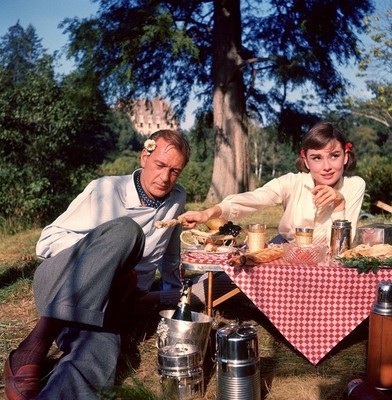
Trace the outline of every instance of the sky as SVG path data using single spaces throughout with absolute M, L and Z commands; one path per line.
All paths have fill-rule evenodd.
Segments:
M 68 38 L 57 26 L 66 18 L 71 18 L 76 17 L 81 18 L 88 17 L 95 14 L 98 9 L 98 3 L 90 0 L 0 0 L 0 37 L 5 35 L 10 27 L 14 25 L 19 21 L 20 24 L 25 30 L 30 23 L 35 28 L 37 36 L 42 39 L 42 46 L 50 53 L 62 50 L 67 42 Z M 349 91 L 357 96 L 367 96 L 364 79 L 357 79 L 355 67 L 350 66 L 345 68 L 341 68 L 343 75 L 352 82 L 354 87 Z M 187 129 L 192 126 L 194 117 L 192 113 L 195 104 L 193 103 L 188 108 L 185 122 L 181 124 L 182 128 Z M 62 58 L 60 64 L 57 68 L 58 72 L 63 73 L 67 73 L 74 66 L 71 61 Z M 388 2 L 390 0 L 376 0 L 377 4 Z
M 10 27 L 14 25 L 19 21 L 20 24 L 25 30 L 30 23 L 35 28 L 38 38 L 42 39 L 42 45 L 50 53 L 61 50 L 66 43 L 68 38 L 57 26 L 66 18 L 70 18 L 77 17 L 81 18 L 90 16 L 95 14 L 98 8 L 98 4 L 94 3 L 90 0 L 0 0 L 0 36 L 4 36 Z M 58 72 L 68 72 L 73 66 L 73 62 L 63 59 L 62 64 L 58 68 Z

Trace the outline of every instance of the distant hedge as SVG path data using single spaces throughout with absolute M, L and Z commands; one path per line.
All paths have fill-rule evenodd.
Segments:
M 375 214 L 383 212 L 373 204 L 377 201 L 381 201 L 389 205 L 392 205 L 392 157 L 387 157 L 373 156 L 362 160 L 358 163 L 357 174 L 365 180 L 366 184 L 366 195 L 363 207 L 363 210 Z

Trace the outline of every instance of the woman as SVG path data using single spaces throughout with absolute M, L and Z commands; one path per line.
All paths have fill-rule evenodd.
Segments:
M 353 170 L 357 164 L 352 143 L 347 141 L 341 133 L 331 123 L 323 122 L 315 125 L 303 138 L 301 151 L 296 163 L 299 173 L 289 173 L 272 180 L 263 186 L 253 191 L 227 196 L 221 203 L 200 212 L 190 211 L 182 215 L 186 220 L 185 227 L 192 228 L 198 223 L 202 223 L 214 218 L 220 217 L 235 221 L 247 214 L 267 206 L 282 205 L 284 212 L 278 228 L 279 236 L 273 239 L 272 243 L 290 242 L 294 240 L 296 227 L 310 227 L 314 229 L 312 242 L 322 244 L 329 244 L 332 222 L 338 219 L 346 219 L 352 223 L 353 240 L 365 190 L 365 183 L 363 179 L 357 176 L 348 177 L 344 174 Z

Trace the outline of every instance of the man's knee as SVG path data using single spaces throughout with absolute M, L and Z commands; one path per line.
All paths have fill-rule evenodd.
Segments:
M 125 217 L 120 217 L 112 221 L 113 228 L 119 236 L 125 239 L 127 238 L 131 239 L 136 237 L 144 241 L 144 233 L 142 229 L 132 218 L 124 216 Z

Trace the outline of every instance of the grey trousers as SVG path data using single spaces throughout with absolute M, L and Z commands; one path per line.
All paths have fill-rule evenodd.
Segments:
M 70 322 L 69 327 L 64 328 L 55 341 L 64 354 L 50 376 L 46 386 L 39 395 L 37 399 L 76 400 L 99 399 L 98 393 L 106 387 L 113 385 L 120 348 L 119 322 L 117 314 L 113 317 L 111 310 L 115 310 L 121 296 L 121 284 L 129 271 L 135 267 L 143 253 L 145 237 L 140 227 L 131 218 L 123 217 L 100 225 L 73 246 L 42 262 L 35 273 L 33 285 L 36 304 L 40 315 Z

